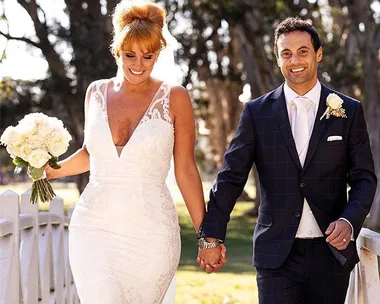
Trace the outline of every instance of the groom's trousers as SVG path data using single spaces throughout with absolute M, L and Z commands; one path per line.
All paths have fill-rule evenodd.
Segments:
M 276 269 L 271 269 L 257 268 L 257 281 L 260 304 L 344 304 L 349 281 L 350 271 L 343 268 L 333 255 L 324 238 L 306 239 L 300 239 L 296 238 L 288 257 L 280 267 Z

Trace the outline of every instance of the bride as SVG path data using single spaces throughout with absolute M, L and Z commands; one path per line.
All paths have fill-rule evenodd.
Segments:
M 85 100 L 85 137 L 83 147 L 71 156 L 60 163 L 60 171 L 46 167 L 47 177 L 51 179 L 82 173 L 90 170 L 90 180 L 76 205 L 70 222 L 69 251 L 70 263 L 81 304 L 150 303 L 161 303 L 179 264 L 181 243 L 177 212 L 165 182 L 170 166 L 170 159 L 174 156 L 174 168 L 176 180 L 190 214 L 194 228 L 197 232 L 205 213 L 205 207 L 201 183 L 194 156 L 195 129 L 193 111 L 188 92 L 182 87 L 152 77 L 151 73 L 161 51 L 167 44 L 162 32 L 165 22 L 165 11 L 154 3 L 122 1 L 116 6 L 113 17 L 114 39 L 111 48 L 118 67 L 118 73 L 114 78 L 95 81 L 88 87 Z M 162 73 L 174 73 L 165 69 Z M 226 261 L 220 260 L 220 266 Z M 226 250 L 220 245 L 220 250 Z

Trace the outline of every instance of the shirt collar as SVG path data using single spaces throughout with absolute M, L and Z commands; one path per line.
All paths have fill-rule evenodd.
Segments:
M 317 82 L 314 87 L 310 90 L 304 95 L 301 97 L 305 97 L 311 101 L 317 106 L 318 106 L 320 98 L 321 92 L 321 85 L 319 81 L 317 79 Z M 292 101 L 297 97 L 299 97 L 300 96 L 285 83 L 284 86 L 284 92 L 286 103 L 288 104 Z

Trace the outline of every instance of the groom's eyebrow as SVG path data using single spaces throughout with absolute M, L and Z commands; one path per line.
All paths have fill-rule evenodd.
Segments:
M 304 45 L 300 46 L 297 50 L 299 50 L 303 48 L 311 49 L 310 48 L 310 47 L 306 45 Z M 288 48 L 283 48 L 285 49 L 281 50 L 281 52 L 288 51 L 292 51 Z
M 279 52 L 282 53 L 288 51 L 292 52 L 291 51 L 289 48 L 284 48 L 286 49 L 283 49 Z

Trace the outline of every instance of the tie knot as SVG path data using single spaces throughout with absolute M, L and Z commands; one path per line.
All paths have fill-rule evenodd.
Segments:
M 311 105 L 311 101 L 307 98 L 306 97 L 298 96 L 293 101 L 294 104 L 298 110 L 308 110 L 308 109 Z

